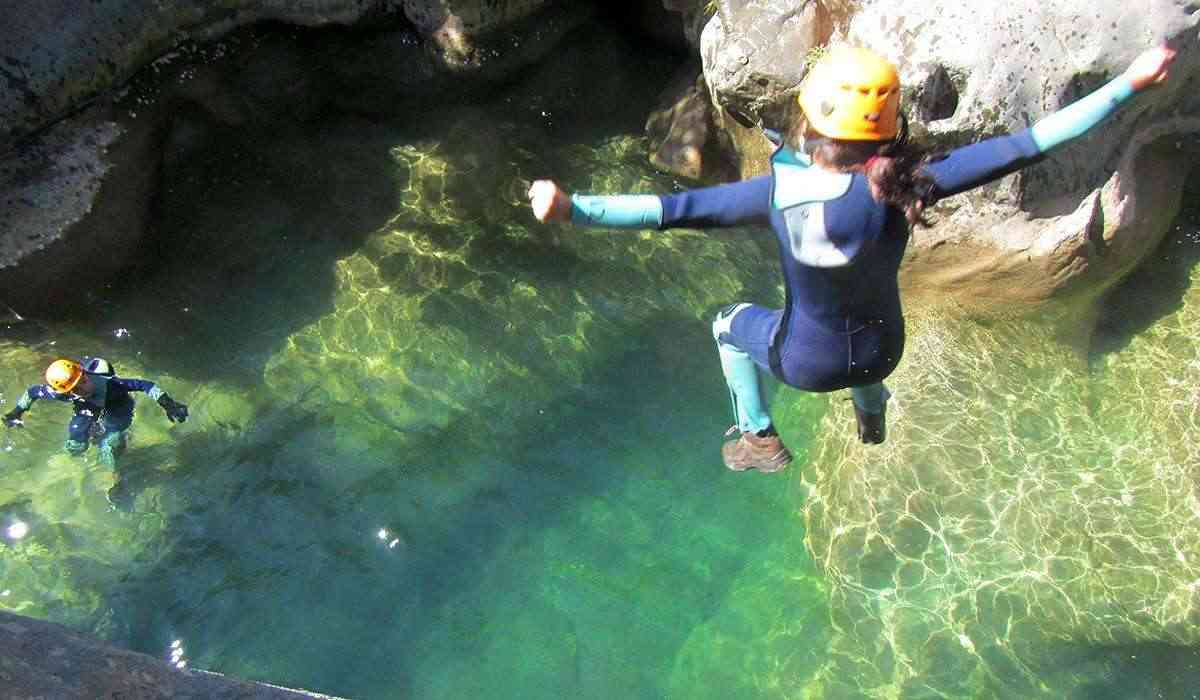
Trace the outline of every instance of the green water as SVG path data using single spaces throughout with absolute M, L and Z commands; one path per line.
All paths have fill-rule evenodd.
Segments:
M 0 519 L 29 523 L 30 534 L 0 549 L 0 604 L 11 610 L 70 624 L 155 656 L 168 657 L 174 643 L 193 667 L 352 697 L 729 697 L 794 692 L 812 672 L 829 630 L 823 587 L 804 548 L 795 475 L 732 474 L 720 464 L 719 444 L 730 417 L 708 321 L 719 306 L 745 294 L 777 302 L 779 293 L 763 236 L 587 232 L 535 225 L 521 197 L 530 178 L 553 175 L 572 188 L 663 192 L 679 185 L 648 168 L 640 124 L 657 88 L 637 76 L 672 70 L 675 58 L 638 56 L 609 36 L 586 46 L 608 69 L 586 78 L 605 100 L 586 102 L 540 75 L 477 102 L 375 121 L 334 115 L 257 134 L 183 120 L 165 164 L 154 246 L 121 282 L 86 294 L 75 322 L 11 324 L 0 347 L 3 397 L 11 402 L 58 353 L 104 355 L 126 376 L 151 377 L 192 408 L 191 421 L 172 428 L 152 402 L 142 398 L 120 475 L 130 512 L 107 510 L 108 472 L 93 461 L 58 454 L 69 409 L 42 401 L 26 416 L 27 429 L 0 435 Z M 825 408 L 814 398 L 807 406 L 809 431 Z
M 193 409 L 190 422 L 174 427 L 144 398 L 120 470 L 126 510 L 108 510 L 109 470 L 59 453 L 69 409 L 39 402 L 21 430 L 0 434 L 0 525 L 27 523 L 28 536 L 0 538 L 0 606 L 66 624 L 165 659 L 176 645 L 189 666 L 354 698 L 1191 697 L 1195 668 L 1191 557 L 1198 541 L 1186 485 L 1200 462 L 1182 435 L 1197 427 L 1193 393 L 1200 373 L 1192 332 L 1200 318 L 1195 278 L 1197 212 L 1186 212 L 1160 255 L 1114 298 L 1091 364 L 1067 353 L 1030 319 L 981 324 L 912 310 L 909 352 L 895 380 L 889 444 L 874 449 L 852 444 L 853 420 L 841 399 L 777 391 L 772 407 L 798 462 L 780 475 L 732 474 L 719 461 L 720 436 L 731 419 L 708 324 L 717 307 L 739 300 L 780 303 L 774 246 L 765 232 L 606 232 L 534 225 L 521 197 L 529 179 L 552 175 L 574 190 L 656 193 L 687 185 L 648 168 L 641 123 L 674 59 L 648 55 L 594 31 L 571 48 L 588 58 L 545 66 L 478 100 L 375 120 L 336 114 L 253 133 L 182 116 L 164 164 L 154 243 L 121 281 L 83 294 L 74 321 L 13 323 L 0 329 L 0 393 L 10 403 L 57 354 L 107 356 L 122 375 L 152 378 Z
M 838 438 L 838 428 L 850 421 L 849 411 L 835 404 L 818 432 L 804 477 L 809 490 L 803 501 L 808 547 L 826 576 L 834 634 L 813 686 L 818 697 L 1095 698 L 1194 698 L 1200 685 L 1196 635 L 1199 607 L 1200 506 L 1195 478 L 1200 462 L 1194 435 L 1200 424 L 1200 349 L 1195 342 L 1200 314 L 1200 242 L 1194 185 L 1183 193 L 1187 205 L 1162 245 L 1132 278 L 1105 299 L 1091 357 L 1082 357 L 1062 345 L 1058 330 L 1030 317 L 973 321 L 911 306 L 906 361 L 889 381 L 895 389 L 888 444 L 869 451 Z

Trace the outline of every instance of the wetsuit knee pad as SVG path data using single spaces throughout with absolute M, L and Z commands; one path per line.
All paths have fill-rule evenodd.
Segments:
M 712 326 L 714 339 L 720 343 L 722 334 L 726 334 L 730 333 L 733 320 L 736 315 L 745 308 L 752 305 L 748 303 L 737 303 L 725 307 L 719 311 Z

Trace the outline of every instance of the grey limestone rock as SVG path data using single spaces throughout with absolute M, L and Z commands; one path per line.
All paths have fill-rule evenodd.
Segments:
M 937 227 L 917 232 L 905 270 L 905 284 L 914 291 L 982 310 L 1015 303 L 1028 307 L 1053 299 L 1066 301 L 1074 312 L 1089 305 L 1157 245 L 1177 208 L 1180 180 L 1163 174 L 1183 171 L 1193 157 L 1189 149 L 1175 146 L 1196 130 L 1197 97 L 1187 85 L 1200 68 L 1195 45 L 1200 12 L 1183 0 L 1148 0 L 1135 11 L 1126 3 L 966 3 L 938 0 L 836 2 L 815 0 L 724 0 L 705 28 L 702 43 L 705 74 L 715 105 L 732 107 L 782 126 L 795 116 L 791 105 L 809 63 L 824 42 L 867 46 L 891 58 L 900 67 L 906 103 L 918 140 L 936 149 L 962 145 L 987 136 L 1022 129 L 1118 75 L 1143 48 L 1168 40 L 1182 50 L 1169 84 L 1142 95 L 1103 127 L 1050 155 L 1044 163 L 969 194 L 949 199 L 936 211 Z M 762 158 L 742 158 L 744 176 L 762 168 Z
M 127 0 L 100 3 L 63 0 L 36 2 L 5 0 L 0 5 L 0 13 L 6 20 L 0 27 L 0 74 L 7 89 L 0 91 L 0 147 L 55 120 L 122 82 L 183 39 L 207 40 L 253 22 L 272 20 L 310 26 L 349 23 L 390 8 L 388 0 L 303 0 L 290 2 L 247 0 L 224 0 L 217 2 L 182 0 L 150 3 Z
M 129 260 L 145 232 L 156 175 L 158 144 L 152 124 L 132 124 L 115 121 L 103 110 L 91 109 L 41 131 L 22 148 L 0 155 L 0 287 L 5 291 L 0 299 L 8 313 L 27 314 L 30 309 L 54 309 L 58 313 L 77 304 L 85 290 L 104 285 Z
M 51 698 L 58 700 L 93 700 L 97 698 L 138 698 L 150 700 L 337 700 L 327 695 L 234 679 L 201 670 L 181 669 L 163 660 L 117 648 L 79 634 L 59 625 L 0 611 L 0 683 L 4 697 L 16 700 Z

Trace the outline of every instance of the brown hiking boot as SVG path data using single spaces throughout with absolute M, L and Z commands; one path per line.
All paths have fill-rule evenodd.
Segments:
M 784 469 L 792 460 L 792 456 L 778 435 L 772 435 L 761 437 L 752 432 L 742 432 L 736 440 L 726 442 L 722 447 L 722 454 L 725 465 L 731 470 L 742 471 L 753 469 L 766 473 L 774 472 Z M 735 425 L 730 432 L 737 430 Z

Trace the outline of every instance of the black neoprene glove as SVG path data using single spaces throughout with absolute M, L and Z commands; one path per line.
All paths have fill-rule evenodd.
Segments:
M 158 404 L 164 409 L 168 418 L 171 422 L 182 423 L 188 418 L 188 410 L 186 405 L 175 401 L 168 395 L 164 393 L 157 400 Z
M 22 425 L 21 418 L 24 412 L 21 408 L 15 408 L 3 415 L 3 421 L 6 427 L 19 427 Z

